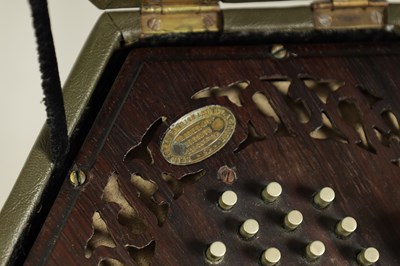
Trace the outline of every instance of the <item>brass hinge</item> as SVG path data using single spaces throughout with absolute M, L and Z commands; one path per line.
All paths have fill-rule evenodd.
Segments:
M 388 3 L 385 1 L 352 0 L 351 0 L 332 0 L 332 2 L 316 2 L 312 4 L 314 24 L 316 29 L 377 29 L 384 28 L 387 23 L 387 11 Z
M 217 0 L 144 0 L 141 9 L 141 26 L 142 32 L 145 36 L 149 35 L 175 33 L 204 32 L 215 32 L 221 30 L 221 24 L 220 9 Z

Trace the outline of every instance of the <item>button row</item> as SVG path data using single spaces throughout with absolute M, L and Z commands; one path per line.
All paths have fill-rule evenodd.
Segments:
M 319 208 L 325 208 L 331 204 L 335 198 L 335 193 L 333 189 L 329 187 L 324 187 L 314 196 L 313 201 L 315 205 Z M 263 200 L 271 203 L 277 200 L 277 199 L 282 193 L 282 189 L 281 185 L 277 182 L 271 182 L 264 188 L 261 194 Z M 227 210 L 232 208 L 237 202 L 237 195 L 232 191 L 227 191 L 222 194 L 219 200 L 219 204 L 222 209 Z
M 206 252 L 206 259 L 212 263 L 217 263 L 222 261 L 225 255 L 227 250 L 225 244 L 220 241 L 216 241 L 211 244 L 208 248 Z M 370 247 L 365 249 L 358 254 L 357 259 L 358 263 L 364 266 L 368 266 L 373 264 L 377 262 L 379 258 L 379 253 L 374 247 Z M 325 252 L 325 246 L 323 242 L 317 240 L 308 244 L 305 251 L 306 258 L 310 261 L 314 261 L 321 257 Z M 265 266 L 272 266 L 277 264 L 281 259 L 281 252 L 276 247 L 272 247 L 267 249 L 262 253 L 261 258 L 261 264 Z
M 357 224 L 356 220 L 352 217 L 346 217 L 338 223 L 336 227 L 335 233 L 340 237 L 347 237 L 351 235 L 357 228 Z M 335 194 L 332 188 L 328 187 L 323 187 L 314 197 L 314 203 L 320 208 L 325 208 L 335 199 Z M 280 196 L 282 192 L 282 188 L 280 184 L 276 182 L 270 182 L 265 188 L 262 193 L 263 199 L 269 202 L 273 202 Z M 293 210 L 285 216 L 284 227 L 289 230 L 294 230 L 301 224 L 303 220 L 303 216 L 301 212 L 297 210 Z M 237 194 L 233 191 L 229 190 L 223 193 L 220 197 L 218 203 L 220 207 L 224 210 L 231 210 L 238 200 Z M 246 233 L 241 231 L 242 236 L 249 238 Z
M 314 203 L 317 207 L 322 209 L 327 207 L 332 203 L 335 198 L 335 193 L 333 189 L 329 187 L 324 187 L 315 195 L 313 201 Z M 282 189 L 281 185 L 277 182 L 271 182 L 263 189 L 262 193 L 262 197 L 265 201 L 270 202 L 270 203 L 275 201 L 282 193 Z

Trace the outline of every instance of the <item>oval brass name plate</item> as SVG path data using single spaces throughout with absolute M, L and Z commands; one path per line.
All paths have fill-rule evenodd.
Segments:
M 193 111 L 185 115 L 175 122 L 166 132 L 162 142 L 161 149 L 162 154 L 169 163 L 176 165 L 188 165 L 196 163 L 208 158 L 223 148 L 233 135 L 236 125 L 236 120 L 232 112 L 227 108 L 217 105 L 209 105 Z

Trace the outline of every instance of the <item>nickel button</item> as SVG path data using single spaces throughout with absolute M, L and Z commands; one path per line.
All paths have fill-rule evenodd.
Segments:
M 303 216 L 301 212 L 297 210 L 292 210 L 285 216 L 284 223 L 285 227 L 290 230 L 294 230 L 301 224 L 303 220 Z
M 252 219 L 248 219 L 241 225 L 240 230 L 240 234 L 245 238 L 250 238 L 256 235 L 259 229 L 259 224 L 256 220 Z
M 209 246 L 206 252 L 206 256 L 209 261 L 214 262 L 218 262 L 222 260 L 226 252 L 226 248 L 225 244 L 219 241 L 215 241 Z
M 336 229 L 336 234 L 339 236 L 343 237 L 347 237 L 353 233 L 356 229 L 357 228 L 357 224 L 356 220 L 352 217 L 346 217 L 343 219 L 337 224 Z
M 329 187 L 324 187 L 315 195 L 314 199 L 314 203 L 320 208 L 325 208 L 330 204 L 332 203 L 335 197 L 335 193 L 333 189 Z
M 261 262 L 263 266 L 272 266 L 276 264 L 280 261 L 281 257 L 281 253 L 280 252 L 277 248 L 271 247 L 264 251 L 261 258 Z
M 225 210 L 228 210 L 232 208 L 237 202 L 237 196 L 235 192 L 228 190 L 229 191 L 225 191 L 220 197 L 218 202 L 220 207 Z
M 357 257 L 358 262 L 362 265 L 364 266 L 368 266 L 373 264 L 377 262 L 379 259 L 379 255 L 380 257 L 378 250 L 372 247 L 370 247 L 359 253 L 359 254 Z
M 267 201 L 269 202 L 273 202 L 274 201 L 280 196 L 282 192 L 282 188 L 280 184 L 276 182 L 271 182 L 266 186 L 262 192 L 262 198 Z
M 325 246 L 323 243 L 323 242 L 316 240 L 318 241 L 314 241 L 307 245 L 306 250 L 306 255 L 308 259 L 312 261 L 317 259 L 323 255 L 325 251 Z

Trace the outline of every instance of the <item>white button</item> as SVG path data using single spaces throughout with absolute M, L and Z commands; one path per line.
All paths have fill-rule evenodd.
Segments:
M 280 196 L 282 192 L 282 188 L 280 184 L 276 182 L 271 182 L 266 186 L 262 192 L 262 198 L 267 201 L 269 202 L 273 202 L 274 201 Z
M 287 229 L 293 230 L 297 228 L 302 222 L 303 221 L 303 217 L 302 213 L 297 210 L 292 210 L 294 211 L 290 211 L 285 217 L 284 224 Z
M 252 219 L 249 219 L 245 221 L 240 228 L 240 234 L 245 238 L 250 238 L 257 234 L 257 233 L 259 229 L 259 224 L 256 220 Z
M 219 205 L 222 209 L 227 210 L 231 209 L 237 202 L 237 196 L 235 192 L 228 190 L 230 191 L 226 191 L 220 196 L 219 201 Z
M 211 244 L 207 250 L 206 255 L 208 260 L 212 261 L 213 262 L 217 262 L 222 260 L 226 252 L 226 248 L 225 244 L 219 241 L 216 241 Z
M 323 243 L 323 242 L 317 240 L 312 242 L 308 245 L 307 244 L 306 252 L 307 258 L 310 260 L 315 260 L 317 259 L 324 254 L 325 250 L 325 246 Z
M 281 255 L 280 251 L 276 248 L 272 247 L 273 248 L 269 248 L 263 252 L 261 259 L 262 265 L 267 266 L 272 266 L 276 264 L 280 261 L 281 257 Z
M 359 254 L 357 257 L 359 263 L 364 266 L 368 266 L 373 264 L 377 262 L 379 259 L 379 255 L 380 257 L 378 250 L 372 247 L 370 247 L 359 253 Z
M 314 202 L 317 206 L 321 208 L 325 208 L 333 201 L 335 197 L 335 193 L 333 189 L 329 187 L 325 187 L 319 191 L 315 196 L 314 198 Z
M 338 223 L 336 227 L 336 232 L 339 236 L 344 237 L 346 237 L 353 233 L 356 229 L 357 228 L 357 224 L 356 220 L 352 217 L 346 217 Z

